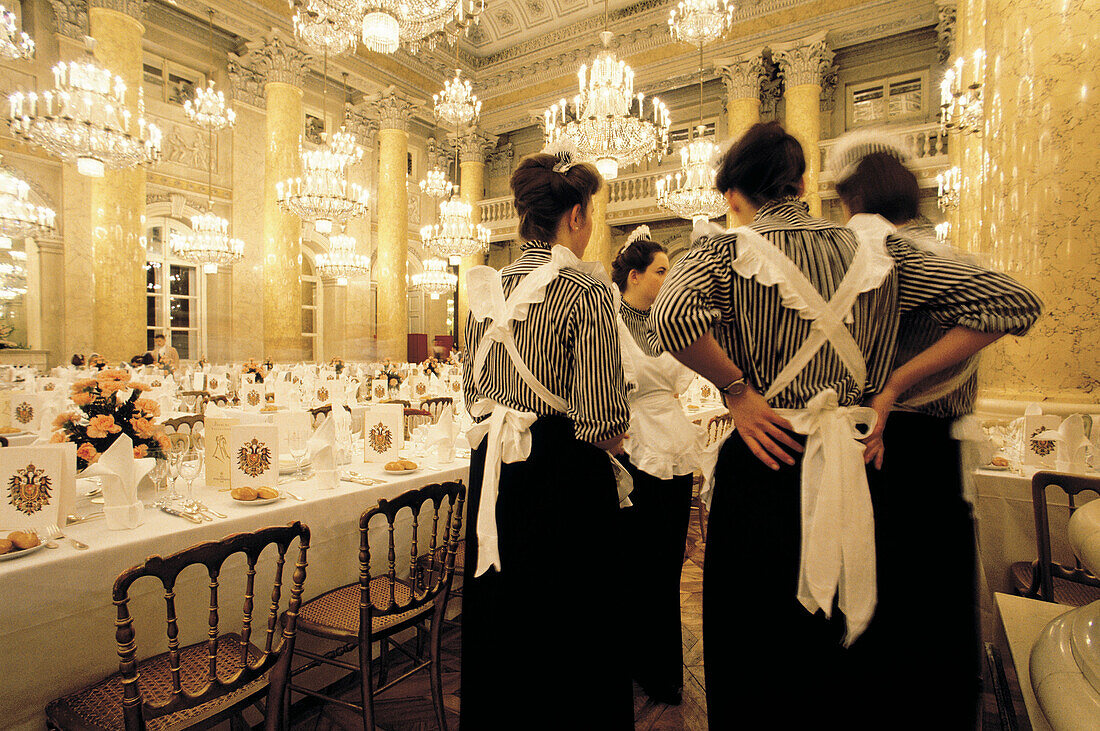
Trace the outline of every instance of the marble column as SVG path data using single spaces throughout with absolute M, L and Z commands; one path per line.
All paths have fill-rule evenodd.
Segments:
M 785 82 L 786 114 L 784 122 L 786 128 L 802 145 L 806 159 L 805 186 L 804 197 L 813 216 L 819 216 L 821 212 L 821 202 L 818 181 L 821 166 L 820 137 L 820 102 L 823 74 L 831 68 L 834 54 L 829 48 L 823 32 L 811 37 L 774 49 L 774 55 Z
M 347 286 L 338 284 L 336 278 L 322 278 L 321 297 L 323 331 L 320 335 L 322 355 L 325 361 L 335 357 L 345 358 L 345 340 L 344 336 L 346 324 L 346 294 Z
M 39 316 L 42 323 L 40 347 L 49 351 L 49 363 L 51 367 L 68 363 L 72 353 L 67 353 L 64 348 L 63 333 L 60 324 L 64 322 L 65 312 L 63 292 L 65 287 L 65 259 L 63 243 L 59 239 L 50 238 L 34 239 L 38 260 L 40 300 L 39 307 Z
M 305 350 L 301 329 L 301 286 L 299 257 L 301 252 L 301 222 L 298 217 L 282 210 L 276 202 L 276 183 L 300 175 L 299 145 L 303 127 L 302 82 L 308 57 L 279 32 L 273 32 L 256 51 L 258 63 L 265 80 L 266 116 L 264 143 L 265 158 L 263 208 L 263 282 L 264 357 L 277 362 L 293 362 L 301 359 Z
M 480 223 L 481 219 L 480 201 L 484 198 L 486 161 L 488 153 L 495 147 L 497 138 L 471 129 L 467 134 L 459 136 L 456 141 L 458 148 L 460 163 L 460 194 L 463 201 L 471 205 L 471 219 L 474 224 Z M 462 258 L 459 271 L 458 298 L 458 312 L 455 326 L 456 346 L 465 348 L 463 339 L 469 310 L 468 292 L 466 286 L 466 275 L 472 267 L 486 264 L 486 254 L 476 254 Z
M 146 334 L 145 252 L 143 248 L 146 174 L 143 167 L 107 172 L 103 178 L 93 179 L 91 186 L 92 276 L 94 283 L 94 315 L 92 321 L 94 348 L 110 362 L 128 361 L 130 357 L 147 349 Z M 127 88 L 127 105 L 137 114 L 143 75 L 142 52 L 142 3 L 138 0 L 98 0 L 103 6 L 93 3 L 90 9 L 90 33 L 97 41 L 94 56 L 123 80 Z
M 935 77 L 937 81 L 942 78 L 943 71 L 950 66 L 957 52 L 956 38 L 962 24 L 957 13 L 959 0 L 935 0 L 938 18 L 937 26 L 938 72 Z M 960 237 L 959 209 L 944 211 L 944 219 L 948 223 L 950 239 L 955 245 L 966 248 Z M 950 167 L 960 167 L 962 158 L 962 140 L 957 138 L 947 140 L 947 150 Z M 937 92 L 931 98 L 938 104 L 940 100 L 938 94 L 938 82 L 930 85 Z
M 760 52 L 716 64 L 716 69 L 725 86 L 727 120 L 726 139 L 738 139 L 749 127 L 760 121 L 760 83 L 764 70 Z
M 375 359 L 375 319 L 371 303 L 371 276 L 350 279 L 345 288 L 345 323 L 343 348 L 341 356 L 346 361 L 367 361 Z M 376 157 L 378 124 L 376 120 L 367 120 L 359 109 L 350 109 L 349 113 L 348 130 L 356 134 L 359 144 L 367 151 L 364 161 L 353 167 L 349 176 L 351 181 L 361 185 L 368 190 L 375 190 L 374 179 L 377 173 L 377 161 Z M 346 232 L 356 239 L 356 252 L 365 256 L 371 256 L 371 215 L 348 220 Z M 377 200 L 372 200 L 373 213 L 377 213 Z M 372 268 L 376 261 L 372 258 Z
M 985 106 L 981 219 L 978 223 L 983 248 L 996 268 L 1002 268 L 1033 289 L 1044 300 L 1044 314 L 1026 338 L 1004 338 L 984 360 L 981 384 L 985 396 L 1091 404 L 1100 403 L 1100 224 L 1095 173 L 1100 165 L 1100 116 L 1096 112 L 1100 78 L 1100 50 L 1094 36 L 1100 21 L 1100 9 L 1095 2 L 1062 4 L 1056 13 L 1047 5 L 1002 0 L 985 0 L 981 23 L 986 61 L 980 75 Z M 968 25 L 975 20 L 974 1 L 966 3 Z M 966 161 L 963 175 L 972 174 L 974 161 Z M 968 32 L 972 44 L 977 33 Z M 968 49 L 969 63 L 975 49 Z
M 377 284 L 377 332 L 376 341 L 378 357 L 387 357 L 400 362 L 407 358 L 408 329 L 407 272 L 408 240 L 408 196 L 407 187 L 408 121 L 413 104 L 389 88 L 373 103 L 380 123 L 378 135 L 379 143 L 377 199 L 378 223 L 378 247 L 371 271 Z
M 601 263 L 610 277 L 611 265 L 615 254 L 612 250 L 611 233 L 607 218 L 611 182 L 605 181 L 600 189 L 592 198 L 592 211 L 593 225 L 591 237 L 582 259 L 585 261 Z

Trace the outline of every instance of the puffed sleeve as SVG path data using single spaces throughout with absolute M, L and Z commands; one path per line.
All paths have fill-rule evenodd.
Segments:
M 612 296 L 603 285 L 594 284 L 582 292 L 575 306 L 571 309 L 570 322 L 574 364 L 573 386 L 568 414 L 573 421 L 576 438 L 590 442 L 602 441 L 625 433 L 629 424 L 629 412 L 625 396 L 625 388 L 617 327 Z
M 720 321 L 732 313 L 730 294 L 733 274 L 731 251 L 737 236 L 726 234 L 702 240 L 673 266 L 666 279 L 651 310 L 649 322 L 660 345 L 667 351 L 676 352 L 687 348 Z

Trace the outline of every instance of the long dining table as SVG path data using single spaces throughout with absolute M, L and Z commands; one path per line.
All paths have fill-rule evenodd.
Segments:
M 57 549 L 40 549 L 19 558 L 0 563 L 0 660 L 5 670 L 4 693 L 0 694 L 0 725 L 7 729 L 42 729 L 45 725 L 45 707 L 50 700 L 78 690 L 119 670 L 111 587 L 119 573 L 153 555 L 167 555 L 193 545 L 260 528 L 300 521 L 310 526 L 311 538 L 303 600 L 359 579 L 359 516 L 381 500 L 430 483 L 467 480 L 469 461 L 461 458 L 445 465 L 426 458 L 412 457 L 422 466 L 416 472 L 400 475 L 385 473 L 381 465 L 356 463 L 343 467 L 383 482 L 369 486 L 341 480 L 337 489 L 322 489 L 312 478 L 280 485 L 303 500 L 285 498 L 265 505 L 234 502 L 228 493 L 195 484 L 195 497 L 228 517 L 196 525 L 152 507 L 144 509 L 144 523 L 133 530 L 111 531 L 101 519 L 67 526 L 64 533 L 89 545 L 81 551 L 62 538 Z M 142 579 L 131 588 L 129 607 L 134 620 L 139 659 L 167 650 L 165 589 L 154 579 Z M 198 565 L 182 572 L 175 587 L 181 644 L 199 642 L 207 637 L 210 600 L 209 575 Z M 240 632 L 243 617 L 245 564 L 241 554 L 229 558 L 220 573 L 220 632 Z M 274 548 L 268 547 L 257 566 L 254 627 L 265 624 L 274 576 Z M 372 565 L 382 570 L 386 560 L 387 532 L 383 521 L 371 526 Z M 296 547 L 292 547 L 283 576 L 282 609 L 286 607 Z M 411 511 L 404 511 L 398 531 L 411 529 Z M 78 512 L 90 513 L 98 508 L 78 502 Z M 139 494 L 149 506 L 156 496 Z

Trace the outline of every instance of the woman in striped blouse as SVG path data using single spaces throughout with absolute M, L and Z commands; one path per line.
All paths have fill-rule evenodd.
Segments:
M 715 473 L 704 578 L 704 648 L 710 728 L 729 728 L 754 710 L 780 727 L 802 724 L 877 727 L 895 722 L 876 717 L 864 682 L 870 674 L 890 675 L 891 665 L 867 667 L 868 646 L 885 640 L 869 631 L 882 584 L 876 584 L 876 508 L 883 485 L 868 486 L 862 438 L 876 424 L 875 412 L 858 404 L 883 387 L 892 364 L 900 302 L 922 307 L 946 325 L 967 325 L 955 349 L 935 354 L 929 367 L 939 370 L 971 354 L 987 342 L 983 331 L 1001 331 L 1005 316 L 1017 313 L 1015 299 L 996 295 L 996 286 L 974 286 L 997 279 L 995 274 L 969 271 L 960 277 L 936 257 L 909 257 L 903 241 L 889 257 L 883 244 L 888 227 L 856 232 L 809 215 L 800 197 L 805 161 L 800 145 L 776 123 L 755 125 L 723 156 L 715 183 L 743 226 L 699 243 L 674 266 L 652 310 L 651 321 L 661 345 L 722 390 L 737 429 L 720 450 Z M 902 641 L 890 663 L 905 663 Z M 935 289 L 922 288 L 928 278 L 944 283 Z M 889 688 L 896 709 L 901 688 Z
M 514 728 L 559 729 L 573 727 L 580 711 L 588 728 L 633 728 L 632 684 L 623 658 L 619 545 L 614 539 L 614 523 L 619 503 L 609 450 L 617 448 L 629 424 L 611 283 L 596 279 L 581 260 L 592 231 L 591 197 L 603 183 L 596 168 L 544 153 L 524 157 L 510 180 L 523 241 L 521 258 L 498 273 L 487 267 L 473 268 L 467 276 L 470 300 L 463 379 L 465 400 L 478 423 L 467 436 L 473 446 L 467 521 L 462 643 L 462 728 L 474 730 Z M 598 648 L 602 652 L 599 663 L 576 662 L 577 655 Z

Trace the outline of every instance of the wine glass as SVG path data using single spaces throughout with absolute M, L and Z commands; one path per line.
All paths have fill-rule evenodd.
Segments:
M 180 475 L 180 465 L 183 453 L 186 451 L 187 445 L 181 440 L 178 441 L 174 440 L 169 450 L 167 457 L 167 463 L 169 482 L 168 492 L 166 499 L 169 503 L 181 498 L 180 494 L 176 492 L 175 485 L 177 479 Z
M 302 471 L 305 457 L 308 451 L 308 437 L 305 431 L 296 429 L 291 432 L 288 440 L 291 454 L 295 461 L 296 465 L 296 480 L 301 481 L 305 479 Z
M 203 464 L 204 455 L 202 450 L 192 447 L 181 454 L 179 461 L 179 473 L 187 482 L 187 487 L 186 502 L 193 505 L 194 499 L 192 483 L 201 472 Z
M 159 456 L 155 458 L 153 469 L 151 469 L 150 476 L 153 482 L 155 501 L 159 501 L 162 492 L 167 490 L 166 482 L 168 474 L 168 461 L 167 456 Z

